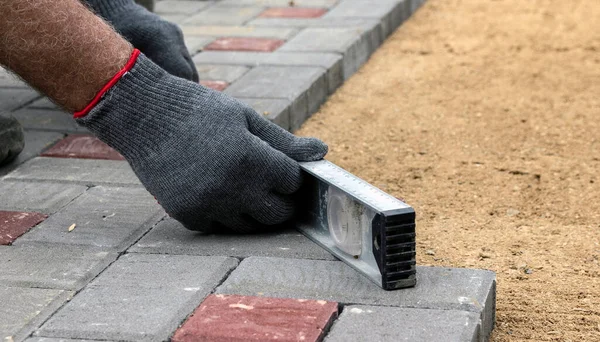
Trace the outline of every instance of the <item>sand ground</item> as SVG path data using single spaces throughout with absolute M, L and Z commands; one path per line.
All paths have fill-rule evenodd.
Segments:
M 484 268 L 498 273 L 497 323 L 493 341 L 600 341 L 600 0 L 429 0 L 419 12 L 392 35 L 363 68 L 344 85 L 298 133 L 320 137 L 330 145 L 329 159 L 414 206 L 418 215 L 418 263 L 428 265 Z

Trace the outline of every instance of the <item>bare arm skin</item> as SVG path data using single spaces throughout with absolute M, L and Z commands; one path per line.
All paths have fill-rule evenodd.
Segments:
M 108 81 L 126 64 L 133 50 L 132 46 L 112 29 L 108 24 L 91 12 L 77 0 L 3 0 L 0 5 L 0 64 L 17 74 L 27 82 L 68 110 L 77 111 L 85 107 Z

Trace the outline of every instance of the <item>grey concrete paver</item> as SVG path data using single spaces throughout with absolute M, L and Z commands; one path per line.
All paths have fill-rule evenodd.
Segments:
M 290 130 L 290 115 L 291 101 L 283 99 L 259 98 L 236 98 L 239 100 L 250 106 L 258 113 L 262 115 L 274 123 L 287 130 Z
M 175 256 L 158 255 L 127 254 L 120 258 L 61 309 L 36 332 L 37 336 L 87 339 L 118 340 L 166 340 L 182 321 L 225 276 L 237 263 L 237 259 L 222 257 Z
M 1 67 L 0 68 L 0 88 L 6 88 L 4 87 L 13 88 L 28 88 L 27 84 Z
M 126 161 L 79 159 L 36 157 L 5 176 L 4 180 L 40 181 L 92 185 L 131 186 L 138 187 L 142 185 Z
M 277 28 L 261 27 L 239 26 L 227 26 L 207 25 L 199 26 L 183 25 L 182 28 L 184 35 L 195 36 L 222 37 L 248 37 L 259 38 L 286 39 L 290 38 L 296 34 L 297 30 L 293 28 Z
M 183 14 L 187 15 L 195 13 L 199 11 L 212 5 L 214 3 L 211 1 L 202 1 L 168 0 L 160 1 L 156 3 L 154 12 L 161 15 L 166 14 Z
M 331 254 L 315 244 L 297 231 L 292 229 L 277 232 L 245 236 L 235 235 L 205 235 L 185 229 L 181 224 L 171 218 L 161 222 L 133 246 L 128 250 L 132 252 L 149 253 L 199 255 L 244 257 L 253 256 L 269 256 L 311 259 L 336 260 Z
M 0 93 L 0 111 L 12 111 L 18 108 L 23 106 L 37 98 L 41 97 L 37 92 L 29 88 L 1 88 Z
M 217 6 L 231 6 L 250 5 L 270 7 L 288 7 L 290 4 L 290 0 L 222 0 L 217 3 Z M 335 5 L 339 0 L 294 0 L 294 6 L 303 7 L 331 7 Z
M 393 306 L 445 310 L 459 310 L 475 312 L 480 315 L 485 336 L 489 335 L 493 327 L 495 308 L 495 273 L 488 271 L 480 270 L 434 267 L 417 267 L 417 287 L 393 291 L 385 291 L 350 267 L 339 261 L 331 261 L 252 257 L 243 260 L 240 265 L 217 290 L 218 293 L 231 294 L 330 300 L 343 303 Z
M 367 60 L 372 53 L 381 44 L 380 25 L 376 20 L 370 27 L 364 28 L 308 28 L 303 30 L 290 40 L 280 47 L 278 51 L 285 52 L 335 52 L 343 54 L 343 67 L 344 79 L 348 78 L 356 72 Z
M 366 341 L 397 342 L 403 341 L 410 342 L 478 342 L 480 329 L 479 316 L 475 313 L 466 311 L 404 308 L 352 305 L 345 307 L 342 313 L 333 326 L 324 342 Z
M 144 188 L 117 188 L 97 186 L 87 191 L 64 208 L 51 216 L 15 241 L 14 245 L 31 245 L 52 243 L 57 244 L 84 245 L 104 248 L 108 250 L 124 250 L 151 228 L 165 215 L 164 211 L 152 196 Z M 71 232 L 67 229 L 73 224 L 77 225 Z
M 246 25 L 258 27 L 277 27 L 300 28 L 346 28 L 351 27 L 358 28 L 362 28 L 371 26 L 377 20 L 372 18 L 358 17 L 357 18 L 351 17 L 330 17 L 326 18 L 322 17 L 318 18 L 267 18 L 259 17 L 250 21 Z
M 214 51 L 206 51 L 194 57 L 194 62 L 199 65 L 204 64 L 228 64 L 235 65 L 258 66 L 316 66 L 328 69 L 334 67 L 341 59 L 341 55 L 333 53 L 295 53 L 275 51 L 270 53 L 266 52 Z
M 24 130 L 25 146 L 22 152 L 11 163 L 1 166 L 0 167 L 0 177 L 12 171 L 20 165 L 41 153 L 45 149 L 64 137 L 64 135 L 57 132 L 46 132 L 32 131 Z
M 45 109 L 60 110 L 60 108 L 53 102 L 47 97 L 43 97 L 31 103 L 28 107 L 28 108 L 41 109 Z
M 180 25 L 186 20 L 190 17 L 189 15 L 176 13 L 178 14 L 164 14 L 164 13 L 159 15 L 165 20 L 175 24 Z
M 48 288 L 71 290 L 78 290 L 86 284 L 117 258 L 117 254 L 93 248 L 74 246 L 53 246 L 20 247 L 10 246 L 0 246 L 0 286 Z
M 98 340 L 92 340 L 72 339 L 54 338 L 34 337 L 32 337 L 27 339 L 26 338 L 25 342 L 94 342 L 98 341 L 99 342 Z
M 24 288 L 0 286 L 0 328 L 0 340 L 7 342 L 14 341 L 16 342 L 21 341 L 29 335 L 40 324 L 46 319 L 61 305 L 72 296 L 73 292 L 53 289 Z
M 192 56 L 196 55 L 199 52 L 207 45 L 214 41 L 215 37 L 192 36 L 186 36 L 185 39 L 185 44 L 188 49 L 188 50 Z
M 62 133 L 81 132 L 88 132 L 88 130 L 80 126 L 73 120 L 72 115 L 63 111 L 59 110 L 36 108 L 32 108 L 29 106 L 11 113 L 20 122 L 24 129 L 35 130 L 58 132 Z
M 0 194 L 10 194 L 10 196 L 0 196 L 0 210 L 13 211 L 23 211 L 38 212 L 50 214 L 55 212 L 85 192 L 88 187 L 81 185 L 52 183 L 48 183 L 41 186 L 37 183 L 14 181 L 0 181 Z
M 405 12 L 409 9 L 405 5 L 411 2 L 408 0 L 378 0 L 376 5 L 370 0 L 341 0 L 334 8 L 323 17 L 323 22 L 331 18 L 373 18 L 381 21 L 382 34 L 385 38 L 394 31 L 402 22 L 405 18 Z
M 294 103 L 292 103 L 290 115 L 291 119 L 290 125 L 292 130 L 299 128 L 300 124 L 305 121 L 308 116 L 316 111 L 325 100 L 327 93 L 327 87 L 325 77 L 325 70 L 317 67 L 300 67 L 260 66 L 254 68 L 225 90 L 226 93 L 235 97 L 246 98 L 277 98 L 290 100 Z
M 238 7 L 219 7 L 217 6 L 208 8 L 190 17 L 183 22 L 183 25 L 240 25 L 244 24 L 265 10 L 263 7 L 250 6 Z
M 242 52 L 206 51 L 195 56 L 194 60 L 198 65 L 215 63 L 224 64 L 255 66 L 314 66 L 321 67 L 327 70 L 326 75 L 328 93 L 331 94 L 343 83 L 342 56 L 337 53 L 306 53 L 274 52 L 270 53 L 260 52 Z
M 247 72 L 248 72 L 249 68 L 244 66 L 236 65 L 205 64 L 196 65 L 200 80 L 211 80 L 224 81 L 228 83 L 231 83 L 238 79 Z

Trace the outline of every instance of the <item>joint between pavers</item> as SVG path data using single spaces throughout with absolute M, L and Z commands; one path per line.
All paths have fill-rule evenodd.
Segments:
M 217 281 L 215 285 L 209 293 L 205 295 L 203 301 L 210 295 L 215 293 L 216 289 L 224 283 L 231 274 L 240 264 L 243 258 L 235 257 L 227 257 L 229 258 L 236 259 L 237 263 L 226 272 L 223 275 L 220 280 Z M 197 307 L 203 303 L 201 301 L 196 307 L 189 311 L 189 313 L 178 323 L 177 327 L 181 327 L 191 316 L 194 312 Z M 177 328 L 168 336 L 167 340 L 171 342 L 173 335 L 177 332 Z
M 138 229 L 134 230 L 131 234 L 131 236 L 135 236 L 138 232 L 142 232 L 138 238 L 130 239 L 131 238 L 126 239 L 120 244 L 115 247 L 115 251 L 116 250 L 121 254 L 126 251 L 132 246 L 136 243 L 145 235 L 154 228 L 157 224 L 165 219 L 168 215 L 162 209 L 155 214 L 149 217 L 146 221 L 142 223 Z M 146 223 L 150 223 L 154 222 L 150 227 L 146 228 Z
M 344 304 L 337 302 L 337 313 L 335 318 L 330 318 L 330 321 L 323 328 L 319 341 L 324 341 L 332 330 L 336 324 L 338 324 L 339 319 L 345 308 L 344 309 Z
M 24 338 L 31 337 L 41 337 L 56 338 L 56 336 L 46 336 L 37 334 L 37 330 L 41 327 L 55 315 L 59 311 L 73 298 L 82 291 L 93 281 L 97 278 L 107 269 L 117 261 L 123 255 L 127 253 L 124 251 L 115 253 L 116 257 L 111 261 L 106 264 L 96 275 L 92 277 L 84 284 L 78 289 L 74 291 L 70 291 L 72 295 L 64 301 L 61 305 L 54 309 L 52 313 L 36 326 L 31 333 Z M 94 340 L 99 341 L 113 341 L 111 340 L 94 338 Z M 60 245 L 59 243 L 55 245 Z
M 67 290 L 61 290 L 64 291 L 55 298 L 39 313 L 26 324 L 22 329 L 24 333 L 22 336 L 18 333 L 12 338 L 16 341 L 22 341 L 30 337 L 32 337 L 36 330 L 52 317 L 67 303 L 75 296 L 76 292 Z M 45 313 L 45 317 L 41 317 L 39 316 Z M 35 288 L 34 286 L 29 288 Z
M 135 245 L 151 231 L 160 223 L 169 218 L 169 215 L 165 212 L 163 216 L 157 221 L 145 232 L 137 239 L 131 243 L 128 247 L 121 251 L 119 256 L 126 254 L 133 253 L 138 253 L 136 252 L 129 252 L 129 249 Z M 164 254 L 162 253 L 143 253 L 146 254 Z M 165 256 L 168 253 L 164 253 Z
M 391 308 L 414 309 L 430 310 L 445 311 L 463 311 L 467 312 L 480 313 L 473 305 L 469 305 L 469 309 L 463 309 L 462 306 L 453 308 L 449 307 L 439 308 L 441 307 L 430 307 L 426 305 L 424 306 L 403 305 L 401 306 L 396 305 L 374 304 L 371 303 L 367 304 L 363 303 L 347 302 L 338 302 L 340 307 L 351 306 L 367 306 L 380 307 Z M 401 289 L 395 291 L 403 291 Z M 483 305 L 482 307 L 479 309 L 483 309 Z
M 260 14 L 268 7 L 263 7 L 261 6 L 262 11 L 258 13 L 252 17 L 242 22 L 241 26 L 245 26 L 250 22 L 255 19 L 259 18 Z M 294 34 L 288 39 L 292 39 L 291 38 L 296 35 Z
M 43 96 L 40 95 L 30 100 L 25 102 L 18 106 L 9 110 L 6 111 L 9 113 L 14 112 L 16 111 L 24 108 L 41 99 Z M 28 89 L 26 88 L 14 88 L 17 89 Z
M 75 201 L 77 199 L 88 192 L 90 189 L 94 187 L 95 186 L 86 186 L 86 188 L 83 192 L 76 196 L 53 212 L 49 213 L 49 215 L 51 215 L 59 212 Z
M 128 188 L 145 188 L 142 184 L 123 183 L 113 182 L 98 182 L 93 184 L 88 181 L 65 180 L 47 179 L 19 178 L 7 177 L 11 175 L 9 173 L 4 176 L 0 177 L 0 180 L 6 182 L 20 182 L 43 183 L 68 184 L 72 184 L 81 185 L 88 187 L 88 190 L 94 187 L 99 186 L 109 187 Z M 16 170 L 24 164 L 11 171 L 12 172 Z

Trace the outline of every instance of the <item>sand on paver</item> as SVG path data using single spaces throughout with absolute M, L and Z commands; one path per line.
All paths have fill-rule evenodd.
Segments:
M 600 341 L 600 0 L 553 1 L 549 0 L 429 0 L 413 17 L 391 36 L 364 67 L 342 87 L 298 133 L 323 138 L 330 146 L 329 159 L 413 205 L 418 215 L 417 228 L 418 264 L 482 268 L 494 270 L 498 277 L 497 323 L 493 341 Z

